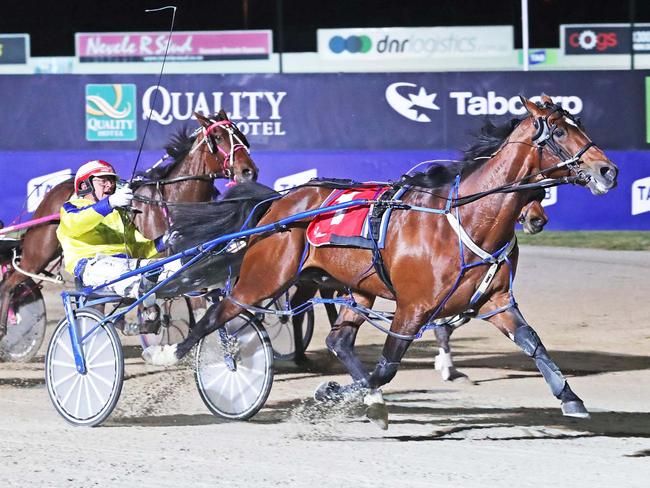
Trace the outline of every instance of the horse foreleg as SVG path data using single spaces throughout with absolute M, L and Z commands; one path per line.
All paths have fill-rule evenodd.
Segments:
M 523 350 L 525 354 L 532 358 L 551 390 L 554 396 L 560 400 L 563 414 L 567 416 L 586 418 L 589 414 L 585 407 L 583 402 L 572 390 L 558 367 L 549 356 L 547 351 L 536 332 L 525 320 L 517 307 L 513 307 L 505 311 L 486 319 L 505 334 Z
M 382 353 L 373 371 L 370 375 L 368 385 L 371 392 L 364 398 L 364 402 L 368 407 L 366 415 L 369 419 L 383 429 L 388 429 L 388 410 L 383 399 L 380 387 L 390 382 L 395 376 L 402 359 L 412 342 L 412 338 L 402 338 L 390 335 L 386 339 Z M 416 310 L 404 310 L 398 305 L 390 330 L 394 333 L 406 336 L 414 336 L 424 323 L 424 311 L 420 312 Z

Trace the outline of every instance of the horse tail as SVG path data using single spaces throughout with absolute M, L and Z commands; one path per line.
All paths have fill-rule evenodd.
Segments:
M 245 229 L 254 227 L 268 209 L 273 201 L 281 196 L 271 188 L 256 182 L 244 182 L 231 187 L 224 195 L 224 199 L 206 204 L 202 203 L 191 205 L 181 205 L 173 207 L 171 213 L 173 224 L 169 231 L 177 234 L 171 244 L 174 251 L 190 248 L 222 235 L 238 232 Z

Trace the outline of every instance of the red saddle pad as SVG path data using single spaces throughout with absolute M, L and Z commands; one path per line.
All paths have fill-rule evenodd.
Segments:
M 332 245 L 354 245 L 355 237 L 368 238 L 368 216 L 371 205 L 360 205 L 330 212 L 325 212 L 316 216 L 308 226 L 307 231 L 307 239 L 312 246 Z M 354 200 L 374 200 L 379 198 L 382 193 L 389 188 L 384 186 L 374 186 L 370 187 L 356 188 L 341 190 L 334 190 L 320 207 L 322 208 Z

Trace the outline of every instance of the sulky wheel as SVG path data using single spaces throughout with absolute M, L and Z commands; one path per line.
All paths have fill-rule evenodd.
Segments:
M 124 372 L 124 362 L 120 340 L 112 324 L 106 324 L 96 328 L 97 324 L 103 320 L 103 316 L 97 311 L 90 309 L 75 310 L 76 323 L 80 339 L 95 329 L 81 344 L 87 370 L 84 374 L 78 372 L 73 354 L 68 319 L 64 318 L 58 324 L 50 341 L 45 361 L 46 384 L 50 398 L 59 414 L 67 421 L 76 426 L 96 426 L 102 423 L 113 410 L 120 396 Z
M 202 399 L 213 414 L 230 419 L 243 420 L 250 418 L 262 408 L 271 390 L 273 379 L 273 350 L 267 333 L 257 318 L 245 312 L 225 324 L 225 326 L 202 339 L 197 346 L 195 372 L 196 383 Z
M 45 305 L 41 291 L 31 278 L 18 285 L 11 295 L 7 318 L 7 332 L 0 342 L 0 361 L 28 362 L 36 355 L 43 342 L 47 322 Z
M 302 352 L 306 350 L 312 338 L 314 329 L 314 313 L 313 308 L 309 308 L 304 312 L 295 316 L 281 315 L 276 315 L 269 313 L 264 315 L 263 324 L 271 340 L 276 360 L 292 360 L 295 356 L 294 320 L 300 324 L 302 331 Z M 265 305 L 265 307 L 274 310 L 285 310 L 287 297 L 284 295 L 276 300 Z
M 153 345 L 164 345 L 173 344 L 181 342 L 186 339 L 190 329 L 195 324 L 194 315 L 189 297 L 178 297 L 176 298 L 168 298 L 157 301 L 161 310 L 161 326 L 156 334 L 144 334 L 140 336 L 140 341 L 143 349 Z

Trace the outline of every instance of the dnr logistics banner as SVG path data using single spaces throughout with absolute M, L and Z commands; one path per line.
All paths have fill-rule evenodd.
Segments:
M 223 107 L 248 137 L 263 182 L 282 190 L 318 175 L 380 180 L 395 179 L 421 160 L 458 158 L 487 118 L 498 122 L 525 115 L 517 94 L 533 97 L 546 93 L 569 112 L 582 119 L 593 140 L 621 165 L 620 187 L 599 199 L 580 188 L 563 188 L 549 193 L 546 203 L 551 220 L 548 229 L 650 229 L 650 72 L 560 72 L 522 73 L 406 73 L 278 75 L 167 75 L 156 88 L 157 75 L 29 76 L 0 76 L 0 193 L 2 197 L 0 220 L 10 221 L 24 208 L 31 212 L 46 191 L 88 159 L 101 158 L 114 162 L 124 176 L 129 177 L 150 115 L 151 121 L 138 168 L 145 169 L 161 157 L 165 143 L 183 127 L 197 128 L 192 112 L 214 113 Z

